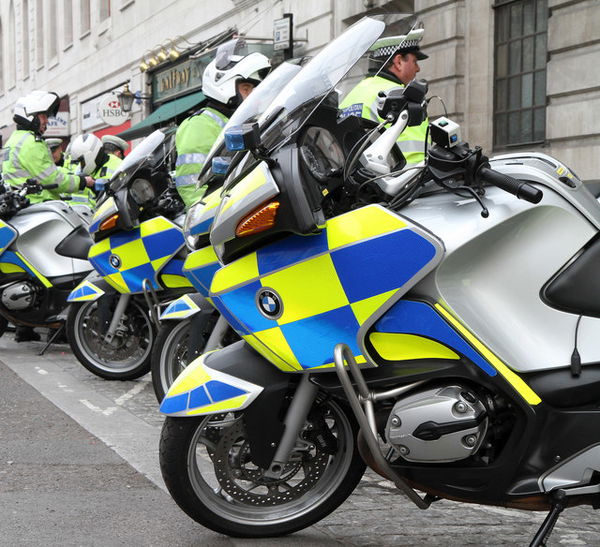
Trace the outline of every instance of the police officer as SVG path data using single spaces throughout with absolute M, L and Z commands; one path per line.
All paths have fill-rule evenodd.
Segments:
M 405 35 L 383 38 L 377 41 L 372 48 L 370 74 L 353 88 L 343 100 L 339 107 L 342 111 L 342 116 L 355 115 L 370 119 L 379 123 L 384 120 L 377 115 L 377 99 L 379 91 L 388 91 L 394 88 L 403 87 L 413 80 L 420 69 L 418 61 L 429 57 L 419 49 L 419 40 L 405 41 Z M 423 161 L 425 153 L 425 142 L 428 123 L 428 118 L 420 126 L 407 127 L 399 137 L 398 144 L 407 161 L 407 167 L 413 166 Z
M 75 138 L 72 143 L 70 151 L 73 163 L 78 164 L 80 169 L 83 174 L 92 176 L 96 181 L 95 188 L 98 192 L 103 190 L 105 185 L 108 183 L 114 172 L 121 163 L 122 159 L 113 154 L 109 154 L 99 138 L 92 134 L 82 134 Z
M 115 135 L 103 135 L 101 139 L 102 144 L 106 152 L 113 155 L 122 160 L 125 156 L 125 153 L 129 146 L 128 142 Z
M 213 61 L 205 68 L 202 80 L 202 91 L 206 99 L 201 105 L 201 109 L 181 123 L 176 134 L 176 144 L 177 156 L 175 176 L 176 187 L 187 208 L 202 197 L 203 191 L 196 188 L 199 174 L 205 162 L 207 155 L 222 129 L 237 107 L 264 78 L 270 69 L 270 60 L 259 52 L 242 55 L 245 45 L 242 40 L 233 40 L 220 46 Z
M 20 186 L 29 178 L 34 178 L 42 185 L 57 185 L 56 189 L 45 189 L 40 193 L 28 195 L 31 202 L 35 203 L 48 200 L 59 199 L 61 194 L 74 192 L 92 186 L 95 181 L 90 177 L 76 175 L 61 167 L 55 165 L 46 142 L 41 137 L 46 130 L 49 116 L 54 116 L 58 110 L 60 100 L 57 94 L 40 90 L 36 90 L 17 100 L 14 110 L 13 120 L 15 121 L 17 128 L 8 140 L 3 150 L 3 160 L 2 169 L 4 181 L 13 186 Z
M 58 138 L 46 138 L 45 141 L 49 148 L 54 162 L 56 166 L 63 167 L 64 165 L 64 156 L 62 146 L 62 139 Z

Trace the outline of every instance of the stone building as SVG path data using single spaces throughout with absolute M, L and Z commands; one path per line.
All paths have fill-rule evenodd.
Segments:
M 17 97 L 35 88 L 55 90 L 65 98 L 51 131 L 67 140 L 80 132 L 115 133 L 142 127 L 175 123 L 195 106 L 200 88 L 199 74 L 214 39 L 237 31 L 262 48 L 272 47 L 273 23 L 287 13 L 293 14 L 293 33 L 297 52 L 313 54 L 363 15 L 388 14 L 389 33 L 403 32 L 414 20 L 425 23 L 423 47 L 430 57 L 421 63 L 421 75 L 430 82 L 430 94 L 442 97 L 448 115 L 463 125 L 463 136 L 471 145 L 480 144 L 489 154 L 520 150 L 536 150 L 558 157 L 588 181 L 600 180 L 600 2 L 594 0 L 226 0 L 216 3 L 205 0 L 168 0 L 159 4 L 137 0 L 0 0 L 0 133 L 5 140 L 12 130 L 12 108 Z M 137 96 L 130 115 L 114 111 L 116 121 L 101 115 L 98 107 L 106 107 L 126 83 Z M 443 112 L 441 101 L 431 100 L 430 113 L 434 116 Z M 132 131 L 129 138 L 138 137 L 140 132 Z

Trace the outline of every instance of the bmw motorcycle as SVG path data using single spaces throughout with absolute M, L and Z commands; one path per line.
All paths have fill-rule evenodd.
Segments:
M 208 154 L 205 164 L 212 169 L 204 169 L 202 180 L 198 183 L 207 189 L 203 198 L 191 208 L 186 217 L 183 229 L 189 253 L 183 265 L 182 272 L 198 292 L 184 295 L 168 304 L 159 317 L 161 323 L 152 354 L 151 363 L 152 380 L 155 394 L 160 403 L 175 379 L 194 358 L 205 352 L 221 348 L 239 339 L 236 333 L 207 299 L 212 276 L 219 266 L 218 260 L 209 242 L 209 231 L 219 204 L 223 180 L 231 162 L 231 154 L 225 146 L 224 134 L 232 128 L 237 128 L 244 123 L 256 120 L 293 76 L 300 72 L 300 62 L 284 62 L 271 72 L 242 104 L 236 109 Z
M 31 205 L 27 195 L 57 186 L 53 185 L 42 186 L 33 179 L 28 179 L 20 190 L 0 185 L 0 335 L 4 332 L 9 322 L 17 326 L 45 327 L 59 331 L 64 325 L 63 311 L 67 305 L 67 298 L 70 292 L 93 269 L 85 257 L 92 242 L 86 229 L 91 216 L 87 207 L 73 208 L 61 201 L 48 201 Z
M 68 340 L 75 355 L 85 368 L 100 377 L 112 380 L 125 380 L 137 378 L 150 371 L 150 361 L 158 323 L 158 310 L 161 304 L 191 290 L 191 285 L 181 271 L 186 254 L 182 229 L 183 207 L 169 178 L 165 165 L 165 158 L 169 152 L 164 133 L 156 130 L 128 155 L 113 175 L 99 200 L 89 228 L 94 243 L 89 250 L 88 259 L 95 270 L 72 291 L 68 299 L 70 303 L 66 326 Z
M 595 267 L 600 251 L 600 206 L 569 168 L 548 155 L 517 153 L 488 159 L 481 150 L 461 141 L 460 127 L 444 117 L 431 123 L 432 146 L 422 167 L 408 169 L 394 142 L 407 125 L 422 123 L 425 87 L 418 82 L 379 98 L 383 123 L 371 128 L 355 116 L 340 118 L 334 89 L 368 48 L 382 47 L 384 23 L 367 18 L 358 22 L 322 50 L 282 91 L 257 122 L 230 136 L 230 146 L 243 151 L 234 157 L 209 237 L 221 265 L 212 278 L 208 297 L 243 339 L 223 349 L 200 356 L 175 380 L 160 406 L 166 417 L 160 444 L 161 469 L 169 492 L 189 517 L 218 532 L 237 537 L 266 537 L 287 534 L 314 524 L 339 507 L 360 481 L 366 465 L 391 481 L 420 510 L 441 499 L 549 512 L 530 545 L 544 545 L 563 509 L 580 503 L 598 507 L 600 489 L 598 383 L 600 295 Z

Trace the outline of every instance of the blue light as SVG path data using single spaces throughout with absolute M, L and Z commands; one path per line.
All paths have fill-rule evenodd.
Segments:
M 229 128 L 224 136 L 227 149 L 231 151 L 236 151 L 245 150 L 244 135 L 241 127 L 239 126 Z
M 212 159 L 212 163 L 211 167 L 213 174 L 220 174 L 225 175 L 227 172 L 231 163 L 231 159 L 223 156 L 219 156 Z
M 458 138 L 456 134 L 452 135 L 451 134 L 450 141 L 451 142 L 456 142 Z

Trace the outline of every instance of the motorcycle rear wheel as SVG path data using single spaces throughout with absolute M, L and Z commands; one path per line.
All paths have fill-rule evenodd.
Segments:
M 97 301 L 87 302 L 71 305 L 66 322 L 66 333 L 71 349 L 81 364 L 92 373 L 107 380 L 133 380 L 150 371 L 150 358 L 155 335 L 153 326 L 146 309 L 133 300 L 128 305 L 125 311 L 120 331 L 110 344 L 104 341 L 97 312 Z
M 346 412 L 333 400 L 323 402 L 327 427 L 336 439 L 335 454 L 329 455 L 315 444 L 304 451 L 298 443 L 280 480 L 270 481 L 262 477 L 262 470 L 251 463 L 241 412 L 191 418 L 167 417 L 163 426 L 160 445 L 160 460 L 163 477 L 169 491 L 180 508 L 200 524 L 217 532 L 234 537 L 257 538 L 282 536 L 307 527 L 319 521 L 340 506 L 353 491 L 364 473 L 365 465 L 358 452 L 356 442 L 356 428 Z

